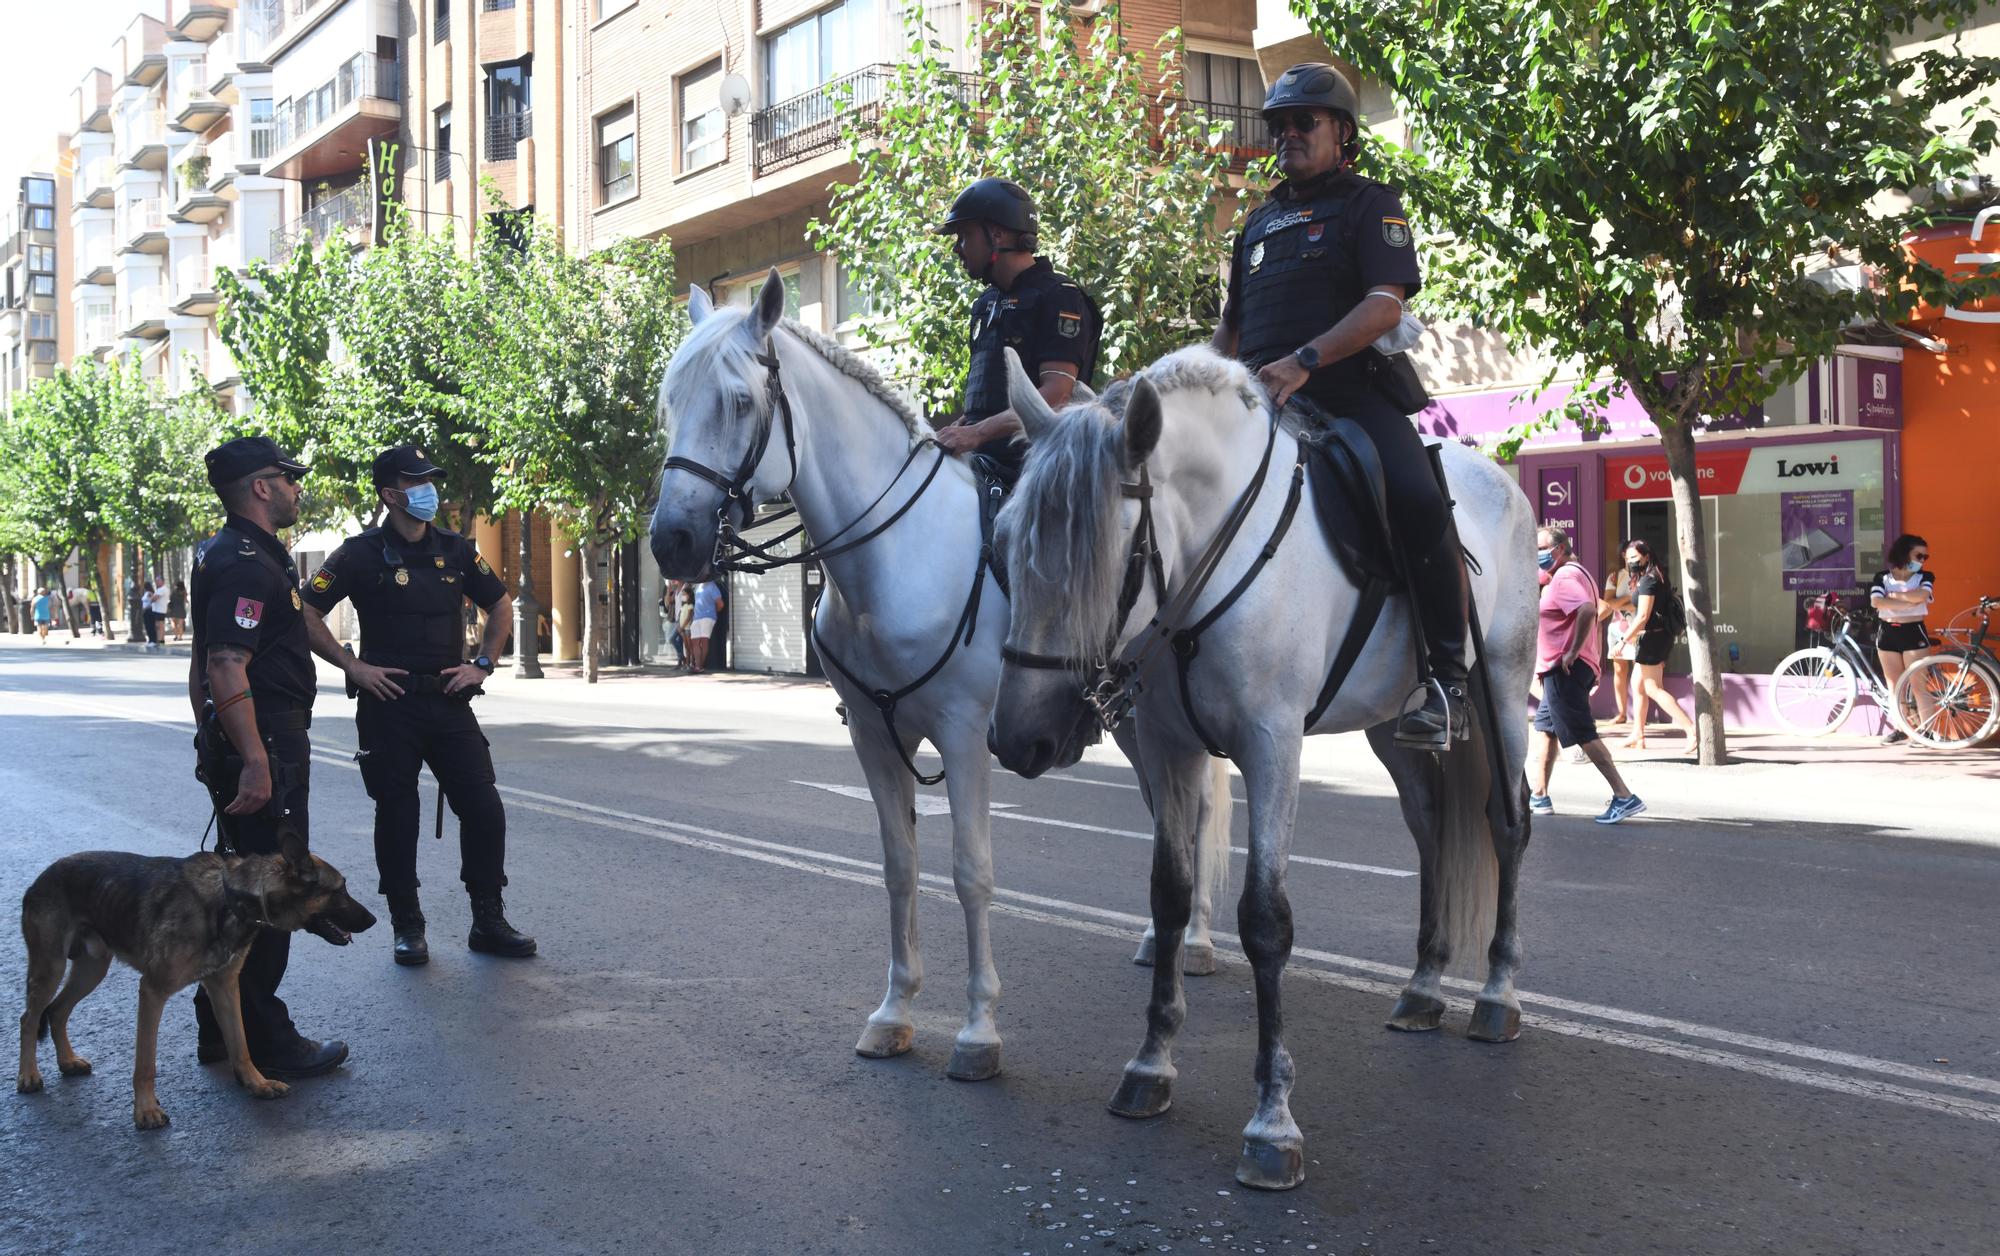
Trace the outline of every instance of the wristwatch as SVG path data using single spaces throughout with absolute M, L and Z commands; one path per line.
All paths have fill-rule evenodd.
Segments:
M 485 671 L 490 675 L 496 670 L 493 661 L 490 656 L 482 655 L 472 660 L 473 664 Z
M 1315 370 L 1320 364 L 1321 358 L 1318 350 L 1309 343 L 1295 350 L 1292 355 L 1301 368 L 1309 372 Z

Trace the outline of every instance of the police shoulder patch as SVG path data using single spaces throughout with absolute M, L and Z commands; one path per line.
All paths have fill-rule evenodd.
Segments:
M 1411 242 L 1411 234 L 1405 219 L 1385 217 L 1382 221 L 1383 238 L 1390 247 L 1397 248 L 1407 247 Z
M 324 592 L 331 588 L 335 578 L 329 568 L 322 566 L 311 579 L 310 585 L 313 590 L 319 592 Z
M 480 573 L 492 575 L 492 570 L 482 556 L 475 556 L 475 566 Z
M 1080 336 L 1082 327 L 1082 316 L 1078 313 L 1064 311 L 1058 313 L 1056 323 L 1057 332 L 1061 337 L 1073 339 Z

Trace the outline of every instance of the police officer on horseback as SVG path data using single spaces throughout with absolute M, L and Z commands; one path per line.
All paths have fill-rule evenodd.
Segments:
M 1407 216 L 1394 189 L 1351 172 L 1360 150 L 1358 97 L 1332 65 L 1310 63 L 1292 66 L 1273 85 L 1262 108 L 1284 180 L 1249 218 L 1234 247 L 1227 302 L 1212 345 L 1253 369 L 1277 406 L 1302 395 L 1330 414 L 1351 418 L 1372 437 L 1383 466 L 1391 525 L 1403 554 L 1425 638 L 1433 683 L 1425 685 L 1424 704 L 1402 717 L 1397 739 L 1446 748 L 1465 733 L 1467 587 L 1464 566 L 1448 525 L 1448 506 L 1423 443 L 1387 384 L 1384 359 L 1371 346 L 1401 320 L 1405 300 L 1417 293 L 1422 281 Z
M 1094 368 L 1102 322 L 1095 304 L 1079 285 L 1036 254 L 1038 221 L 1034 200 L 1019 184 L 996 178 L 982 178 L 963 190 L 936 231 L 956 237 L 954 251 L 970 277 L 987 284 L 972 308 L 970 358 L 960 419 L 936 432 L 937 444 L 950 453 L 977 453 L 990 461 L 993 470 L 1011 484 L 1025 456 L 1020 420 L 1008 409 L 1005 349 L 1013 348 L 1044 398 L 1054 407 L 1066 405 L 1077 382 L 1089 383 Z

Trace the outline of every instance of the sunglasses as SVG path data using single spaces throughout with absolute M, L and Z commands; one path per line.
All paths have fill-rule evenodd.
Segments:
M 1930 556 L 1926 550 L 1925 552 L 1916 552 L 1912 553 L 1911 558 L 1918 561 L 1927 561 Z
M 1322 122 L 1321 115 L 1311 110 L 1298 110 L 1268 116 L 1265 121 L 1272 141 L 1280 140 L 1289 132 L 1295 132 L 1301 136 L 1310 135 Z
M 296 472 L 282 471 L 262 473 L 253 478 L 257 480 L 285 479 L 290 485 L 297 485 L 301 478 Z

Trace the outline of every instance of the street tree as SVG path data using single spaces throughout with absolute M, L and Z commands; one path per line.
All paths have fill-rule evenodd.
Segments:
M 1919 299 L 1941 304 L 1975 294 L 1906 254 L 1901 238 L 1939 213 L 1929 190 L 1965 173 L 1994 142 L 1994 59 L 1968 54 L 1955 37 L 1980 7 L 1978 0 L 1763 0 L 1755 4 L 1688 0 L 1643 4 L 1557 0 L 1420 0 L 1397 6 L 1363 0 L 1293 0 L 1295 8 L 1336 55 L 1387 87 L 1422 143 L 1420 154 L 1370 140 L 1375 173 L 1403 185 L 1407 202 L 1442 238 L 1426 257 L 1435 302 L 1555 361 L 1545 385 L 1566 370 L 1584 379 L 1564 416 L 1590 424 L 1618 389 L 1637 399 L 1660 432 L 1671 479 L 1703 764 L 1726 759 L 1707 534 L 1699 504 L 1694 435 L 1705 418 L 1752 407 L 1813 359 L 1829 354 L 1855 320 L 1905 318 Z M 1865 266 L 1875 282 L 1845 287 L 1807 280 L 1831 258 Z M 1903 56 L 1890 43 L 1916 33 L 1935 38 Z
M 525 536 L 531 512 L 539 511 L 583 550 L 584 676 L 597 680 L 604 632 L 598 603 L 609 546 L 639 537 L 665 451 L 665 435 L 656 416 L 656 394 L 672 351 L 685 333 L 686 317 L 674 296 L 671 246 L 664 240 L 629 239 L 590 257 L 567 254 L 558 229 L 521 215 L 483 232 L 475 249 L 489 336 L 464 365 L 473 383 L 468 397 L 492 435 L 481 455 L 494 475 L 499 504 L 521 510 Z M 517 652 L 533 648 L 533 622 L 517 623 Z
M 1040 251 L 1097 299 L 1104 323 L 1097 368 L 1103 379 L 1123 373 L 1207 335 L 1217 312 L 1228 239 L 1217 227 L 1229 160 L 1225 129 L 1178 99 L 1180 55 L 1177 34 L 1154 53 L 1165 88 L 1148 85 L 1146 57 L 1125 39 L 1116 2 L 1104 5 L 1081 37 L 1071 5 L 1010 0 L 987 11 L 972 42 L 983 50 L 976 76 L 949 67 L 933 33 L 921 28 L 876 99 L 847 100 L 845 136 L 858 172 L 852 182 L 834 187 L 826 215 L 810 224 L 814 246 L 835 253 L 874 317 L 861 323 L 861 335 L 933 416 L 954 413 L 965 368 L 969 310 L 977 289 L 952 254 L 952 241 L 934 231 L 959 191 L 981 176 L 1012 178 L 1034 194 L 1040 211 Z

